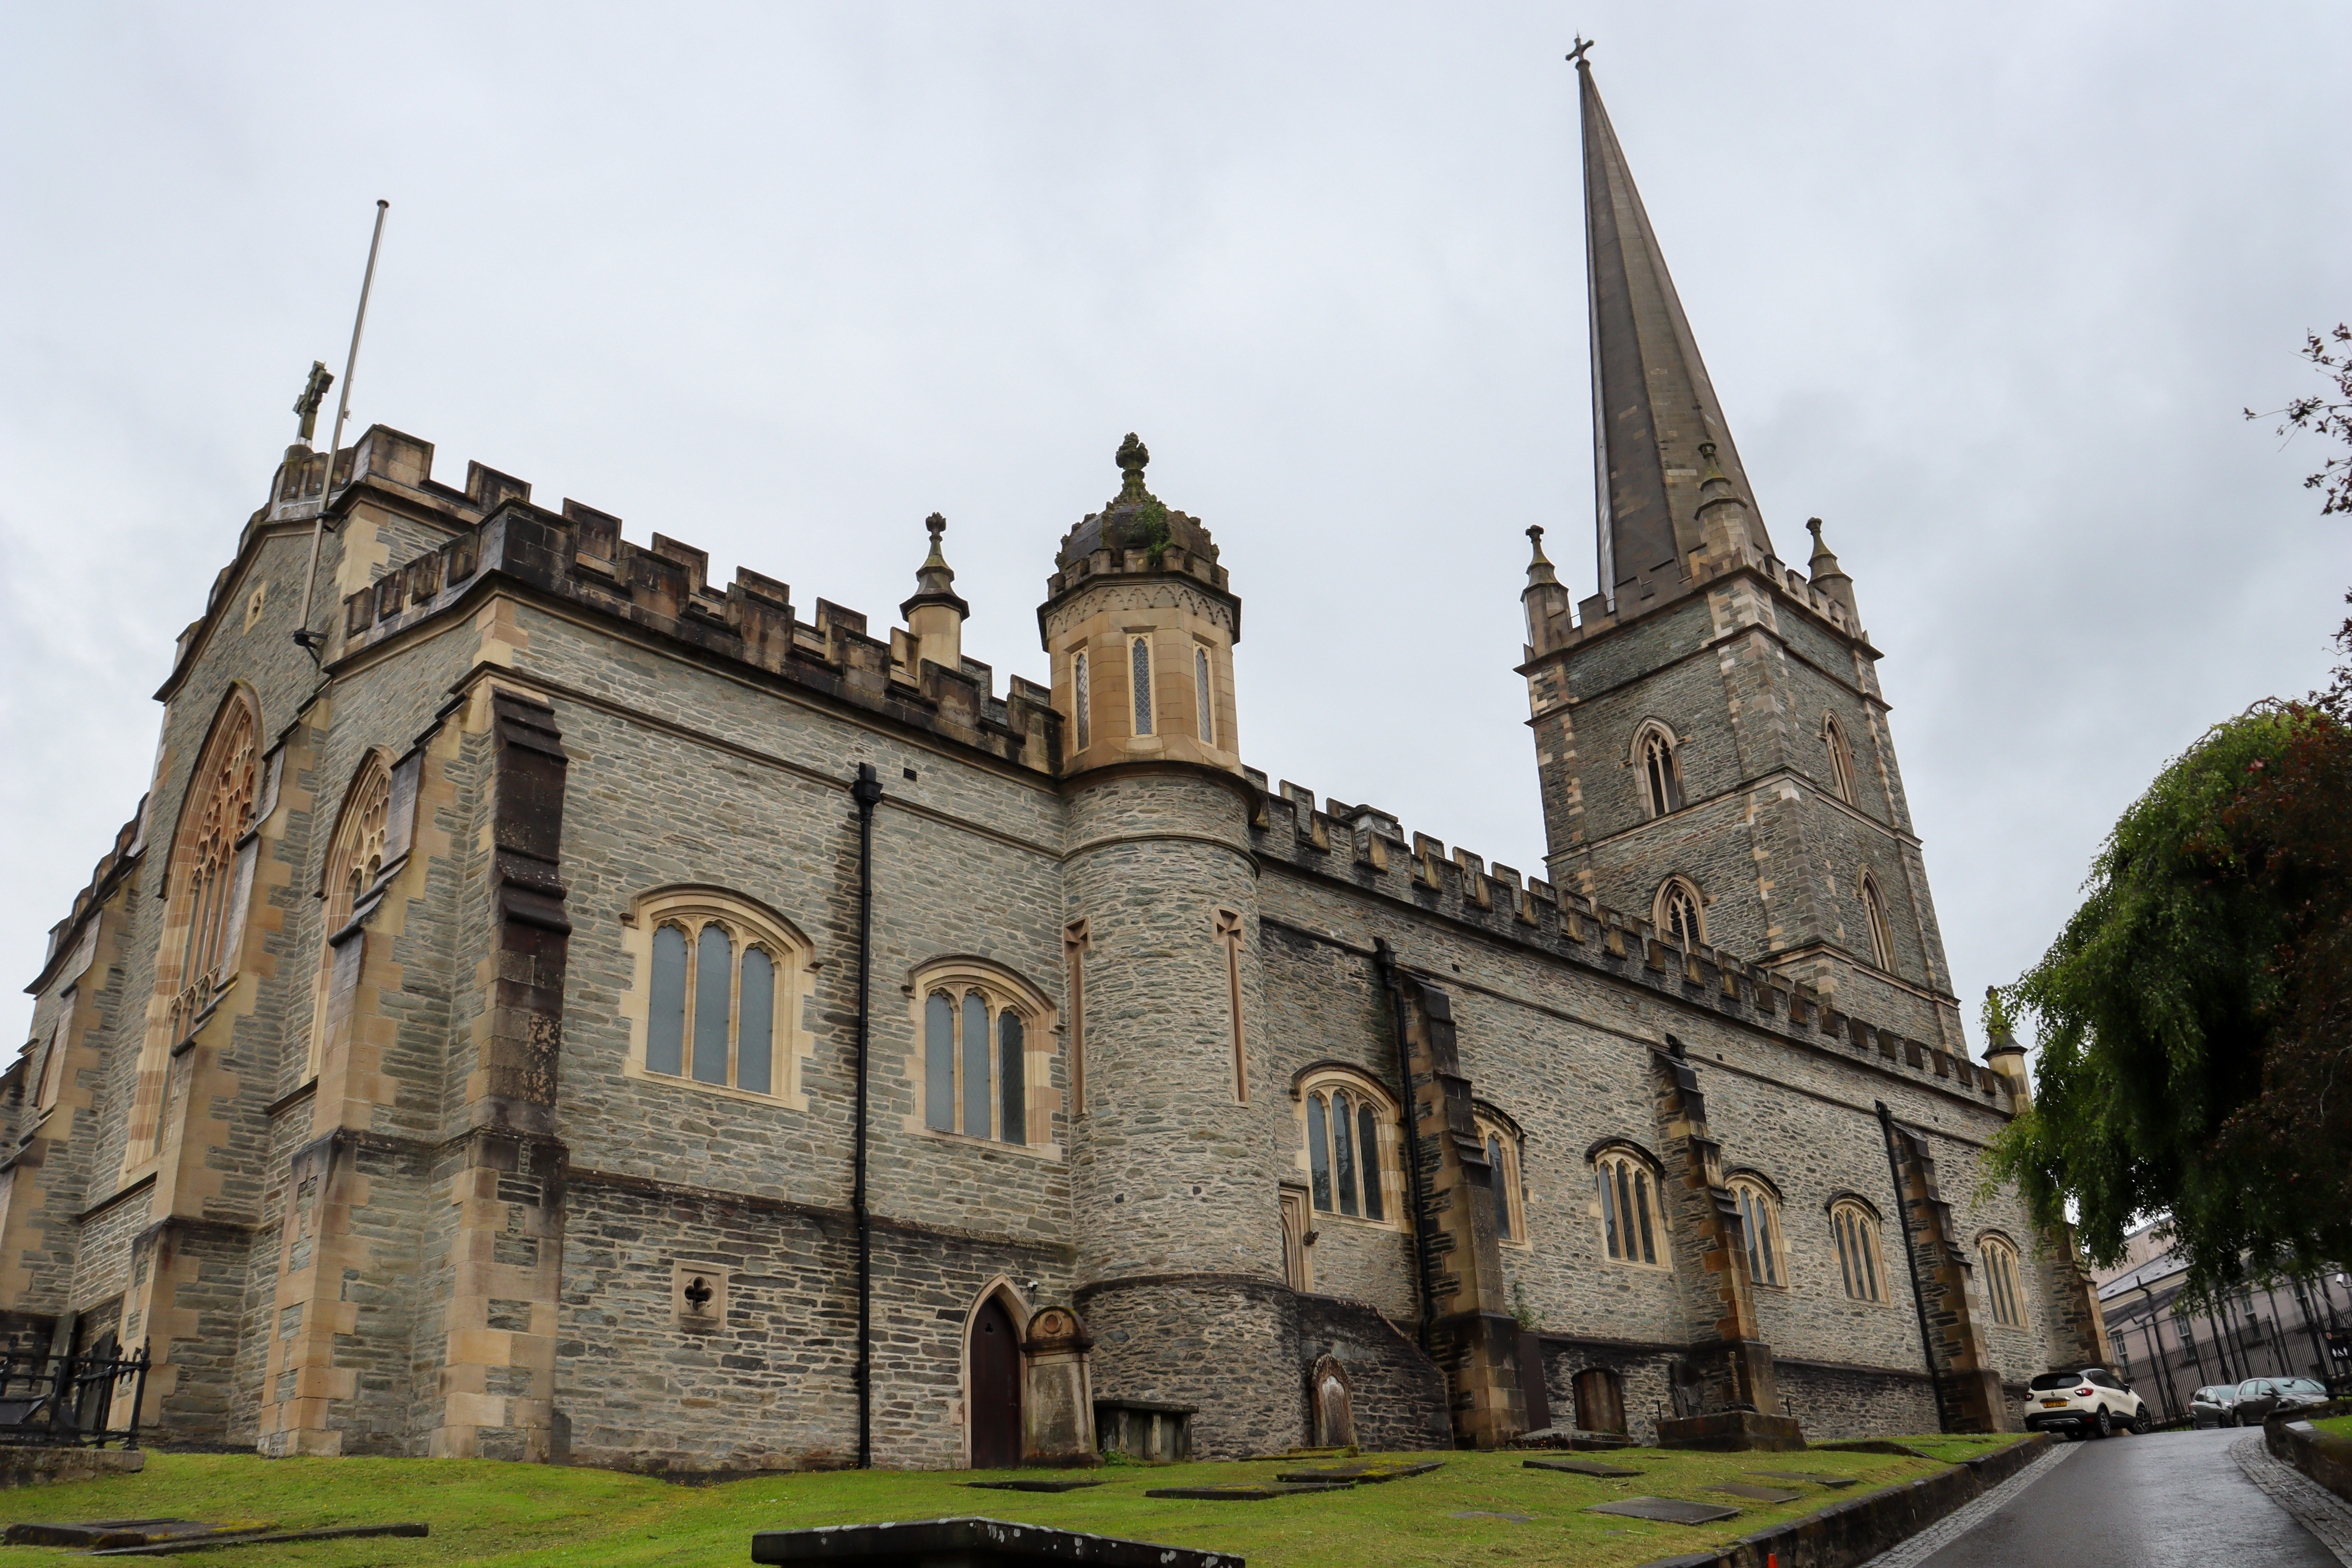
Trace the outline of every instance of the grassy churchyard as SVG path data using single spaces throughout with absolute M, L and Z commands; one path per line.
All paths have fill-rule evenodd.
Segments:
M 1257 1501 L 1150 1500 L 1148 1489 L 1266 1483 L 1298 1465 L 1265 1462 L 1110 1467 L 1081 1474 L 1105 1484 L 1060 1495 L 975 1489 L 961 1483 L 1057 1472 L 809 1472 L 689 1486 L 609 1471 L 485 1462 L 369 1458 L 268 1460 L 244 1455 L 151 1454 L 143 1475 L 0 1493 L 0 1523 L 168 1517 L 265 1522 L 285 1531 L 421 1520 L 432 1526 L 429 1539 L 372 1538 L 218 1550 L 188 1557 L 211 1568 L 394 1568 L 405 1564 L 575 1564 L 608 1568 L 746 1564 L 754 1531 L 971 1514 L 1244 1554 L 1254 1568 L 1350 1568 L 1376 1564 L 1560 1563 L 1620 1568 L 1733 1541 L 1764 1526 L 1914 1479 L 2013 1438 L 1908 1438 L 1937 1459 L 1843 1452 L 1716 1455 L 1633 1448 L 1597 1455 L 1443 1452 L 1441 1469 L 1374 1485 Z M 1736 1519 L 1690 1528 L 1589 1512 L 1586 1506 L 1644 1494 L 1742 1506 Z M 1607 1479 L 1525 1468 L 1525 1458 L 1595 1458 L 1643 1472 L 1634 1479 Z M 0 1552 L 0 1568 L 43 1568 L 80 1559 L 68 1551 L 12 1545 Z M 1721 1482 L 1781 1487 L 1802 1496 L 1779 1507 L 1706 1490 Z M 1857 1478 L 1843 1489 L 1758 1476 L 1772 1469 Z

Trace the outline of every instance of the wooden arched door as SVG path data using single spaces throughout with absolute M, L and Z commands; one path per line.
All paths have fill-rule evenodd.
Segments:
M 1011 1315 L 999 1297 L 992 1294 L 982 1305 L 972 1325 L 968 1355 L 967 1402 L 971 1468 L 984 1469 L 1018 1468 L 1023 1457 L 1022 1387 L 1024 1362 L 1019 1338 Z

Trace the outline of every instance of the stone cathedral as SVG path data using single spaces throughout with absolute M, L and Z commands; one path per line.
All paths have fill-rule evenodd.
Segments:
M 289 1454 L 478 1456 L 673 1471 L 1089 1463 L 1101 1449 L 1227 1458 L 1349 1438 L 1374 1448 L 1493 1446 L 1548 1426 L 1695 1446 L 1797 1447 L 1807 1437 L 2013 1426 L 2025 1380 L 2109 1354 L 2070 1236 L 2038 1233 L 2014 1194 L 1980 1192 L 1979 1155 L 2028 1094 L 2021 1049 L 1968 1050 L 1855 583 L 1812 529 L 1804 570 L 1780 557 L 1588 68 L 1579 60 L 1597 460 L 1599 594 L 1572 603 L 1537 537 L 1521 600 L 1545 863 L 1526 873 L 1248 766 L 1235 663 L 1247 550 L 1156 497 L 1142 442 L 1118 447 L 1116 494 L 1059 537 L 1037 614 L 1046 679 L 997 675 L 961 651 L 965 617 L 940 520 L 894 626 L 744 568 L 714 584 L 705 552 L 470 463 L 460 487 L 436 477 L 432 446 L 379 425 L 331 455 L 290 447 L 174 656 L 152 783 L 48 943 L 27 1043 L 0 1084 L 16 1134 L 0 1178 L 0 1309 L 16 1348 L 148 1347 L 156 1436 Z

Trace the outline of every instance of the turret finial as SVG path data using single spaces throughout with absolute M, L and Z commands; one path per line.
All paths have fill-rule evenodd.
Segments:
M 1553 565 L 1545 555 L 1542 545 L 1542 540 L 1545 531 L 1540 525 L 1531 525 L 1525 531 L 1532 545 L 1532 557 L 1528 570 L 1528 583 L 1530 586 L 1541 584 L 1556 584 L 1558 580 Z
M 1138 500 L 1150 499 L 1144 481 L 1144 471 L 1150 459 L 1149 449 L 1134 432 L 1129 432 L 1115 455 L 1115 462 L 1122 472 L 1122 486 L 1118 500 Z
M 925 520 L 929 540 L 929 555 L 918 569 L 918 598 L 938 595 L 952 596 L 952 587 L 955 573 L 943 557 L 942 536 L 947 525 L 943 514 L 934 511 Z

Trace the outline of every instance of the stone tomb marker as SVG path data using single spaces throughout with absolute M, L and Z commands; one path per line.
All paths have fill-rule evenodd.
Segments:
M 1637 1477 L 1644 1473 L 1638 1469 L 1579 1459 L 1529 1459 L 1523 1461 L 1523 1468 L 1575 1474 L 1583 1476 L 1608 1479 Z
M 1351 1489 L 1356 1483 L 1350 1479 L 1287 1485 L 1219 1485 L 1156 1489 L 1145 1491 L 1146 1498 L 1197 1500 L 1267 1500 L 1281 1497 Z
M 1304 1483 L 1332 1481 L 1380 1484 L 1398 1479 L 1427 1473 L 1442 1467 L 1444 1461 L 1401 1462 L 1397 1461 L 1365 1460 L 1342 1464 L 1311 1467 L 1276 1473 L 1277 1482 Z
M 1675 1499 L 1643 1496 L 1588 1506 L 1584 1510 L 1654 1521 L 1694 1525 L 1715 1522 L 1735 1517 L 1743 1510 L 1738 1508 Z
M 1801 1492 L 1754 1486 L 1742 1483 L 1727 1483 L 1710 1486 L 1706 1489 L 1768 1504 L 1776 1505 L 1802 1500 Z
M 1839 1489 L 1858 1484 L 1858 1477 L 1778 1470 L 1757 1470 L 1748 1473 L 1778 1479 L 1811 1483 L 1833 1489 Z
M 1101 1480 L 1080 1479 L 1014 1479 L 958 1483 L 968 1488 L 1035 1493 L 1059 1493 L 1103 1485 Z
M 1012 1568 L 1026 1564 L 1085 1565 L 1088 1568 L 1246 1568 L 1245 1560 L 1237 1554 L 1174 1547 L 976 1517 L 834 1526 L 754 1533 L 751 1559 L 754 1564 L 866 1564 L 873 1568 Z

